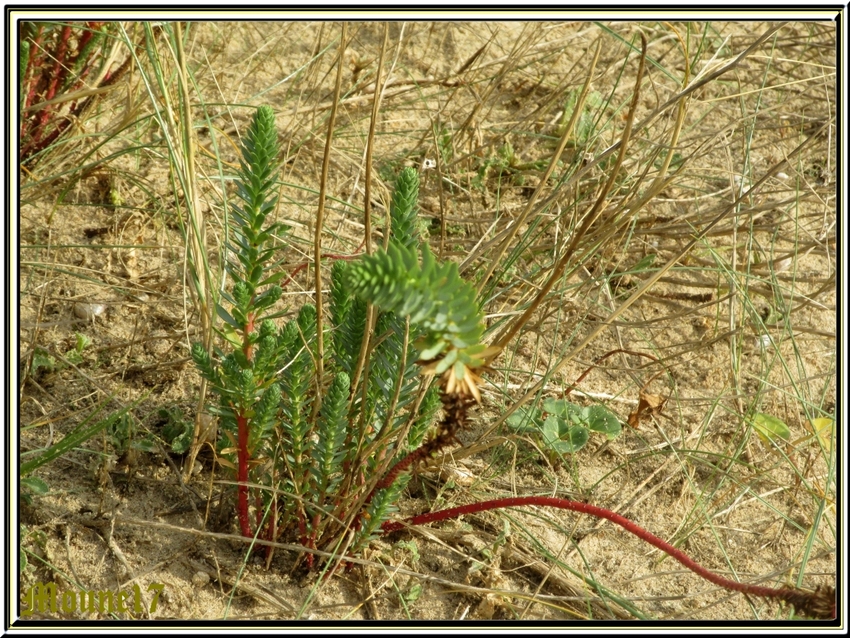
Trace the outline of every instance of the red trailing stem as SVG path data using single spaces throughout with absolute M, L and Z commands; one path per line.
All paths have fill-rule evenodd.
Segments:
M 644 529 L 632 521 L 610 510 L 589 504 L 556 497 L 528 496 L 491 500 L 423 514 L 409 518 L 404 522 L 386 522 L 381 526 L 384 533 L 400 530 L 406 525 L 420 525 L 455 518 L 463 515 L 507 507 L 528 506 L 532 505 L 554 507 L 586 514 L 611 521 L 648 543 L 670 555 L 687 568 L 703 578 L 723 588 L 755 596 L 779 599 L 793 605 L 798 612 L 814 618 L 831 619 L 836 617 L 835 591 L 832 587 L 820 588 L 811 593 L 791 588 L 772 588 L 734 581 L 719 575 L 703 567 L 679 549 Z

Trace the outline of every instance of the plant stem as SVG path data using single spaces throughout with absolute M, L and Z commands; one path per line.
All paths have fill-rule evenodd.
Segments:
M 243 536 L 251 538 L 253 535 L 251 528 L 249 516 L 249 490 L 247 485 L 248 479 L 248 442 L 249 434 L 248 419 L 243 414 L 237 415 L 238 435 L 238 448 L 237 452 L 238 460 L 237 478 L 238 486 L 238 517 Z
M 490 500 L 423 514 L 409 518 L 404 522 L 385 522 L 382 526 L 383 533 L 387 533 L 401 529 L 406 525 L 420 525 L 454 518 L 467 514 L 508 507 L 536 505 L 554 507 L 586 514 L 611 521 L 643 540 L 668 554 L 694 573 L 720 587 L 750 595 L 778 599 L 794 605 L 797 611 L 812 617 L 824 619 L 834 618 L 836 613 L 835 593 L 833 587 L 819 588 L 812 593 L 790 588 L 772 588 L 734 581 L 719 575 L 703 567 L 682 551 L 644 529 L 632 521 L 610 510 L 589 504 L 556 497 L 528 496 Z
M 253 345 L 250 340 L 250 334 L 254 331 L 255 327 L 254 323 L 256 318 L 253 312 L 249 312 L 246 318 L 247 320 L 243 332 L 243 353 L 250 364 L 253 358 Z
M 35 77 L 36 70 L 41 68 L 44 56 L 42 53 L 42 43 L 44 32 L 43 26 L 39 26 L 31 43 L 30 56 L 28 67 L 25 77 L 29 79 L 29 88 L 25 108 L 32 106 L 36 98 L 39 78 Z M 25 135 L 22 134 L 22 140 Z
M 364 244 L 361 242 L 360 246 L 358 246 L 352 254 L 348 255 L 332 253 L 322 253 L 320 258 L 327 259 L 349 261 L 356 259 L 361 255 L 360 251 Z M 309 266 L 310 262 L 302 262 L 293 270 L 289 276 L 280 286 L 283 290 L 285 288 L 295 279 L 296 275 Z

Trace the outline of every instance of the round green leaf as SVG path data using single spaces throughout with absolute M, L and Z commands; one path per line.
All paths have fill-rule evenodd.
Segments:
M 515 413 L 510 416 L 506 421 L 509 427 L 519 432 L 523 432 L 541 427 L 538 422 L 539 415 L 539 411 L 534 409 L 530 410 L 518 409 Z
M 562 434 L 566 434 L 567 427 L 562 418 L 550 414 L 543 423 L 542 432 L 544 444 L 549 447 L 553 447 L 562 438 Z
M 548 413 L 559 416 L 565 416 L 567 413 L 567 406 L 571 404 L 565 400 L 559 399 L 545 398 L 543 404 L 543 409 Z
M 573 426 L 568 429 L 564 436 L 549 446 L 560 454 L 566 454 L 575 453 L 585 446 L 589 438 L 589 433 L 588 429 L 582 426 Z
M 602 405 L 592 405 L 586 409 L 585 414 L 587 423 L 587 427 L 591 430 L 604 433 L 610 441 L 621 434 L 622 428 L 620 422 L 616 416 L 612 412 Z
M 543 407 L 544 411 L 562 418 L 573 425 L 580 425 L 584 424 L 585 418 L 581 407 L 562 399 L 550 399 L 544 399 Z

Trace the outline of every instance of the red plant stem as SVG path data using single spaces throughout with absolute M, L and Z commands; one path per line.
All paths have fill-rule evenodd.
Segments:
M 300 538 L 300 542 L 303 547 L 310 548 L 310 541 L 307 536 L 305 512 L 304 512 L 303 507 L 298 510 L 298 523 Z M 309 569 L 312 569 L 314 561 L 313 554 L 307 553 L 305 556 L 305 560 Z
M 31 42 L 29 62 L 25 77 L 30 78 L 30 89 L 28 93 L 25 108 L 29 108 L 35 102 L 39 80 L 33 77 L 35 70 L 39 68 L 35 61 L 39 62 L 44 58 L 41 45 L 44 33 L 44 26 L 38 26 L 35 36 Z
M 249 478 L 248 462 L 250 457 L 248 448 L 249 436 L 249 422 L 246 416 L 239 414 L 237 418 L 238 432 L 238 448 L 237 452 L 238 462 L 237 476 L 238 486 L 238 516 L 243 536 L 252 537 L 248 507 L 249 499 L 249 489 L 247 485 Z M 252 347 L 249 338 L 254 326 L 254 315 L 250 312 L 247 317 L 247 322 L 244 328 L 243 352 L 246 358 L 250 363 L 252 356 Z M 262 508 L 257 507 L 257 525 L 260 525 Z
M 734 581 L 719 575 L 703 567 L 679 549 L 649 532 L 630 520 L 610 510 L 589 504 L 561 498 L 540 496 L 528 496 L 490 500 L 419 515 L 405 520 L 408 525 L 418 525 L 455 518 L 462 515 L 508 507 L 536 505 L 554 507 L 582 513 L 609 520 L 671 556 L 699 576 L 723 588 L 755 596 L 775 598 L 794 604 L 799 611 L 819 618 L 835 618 L 834 590 L 828 589 L 811 594 L 790 588 L 772 588 Z M 382 526 L 382 532 L 387 533 L 404 528 L 404 523 L 387 521 Z
M 50 146 L 72 123 L 72 119 L 66 119 L 57 123 L 50 134 L 45 138 L 41 138 L 41 129 L 39 129 L 38 134 L 34 136 L 38 143 L 32 143 L 22 148 L 21 157 L 25 159 L 37 154 Z
M 94 35 L 101 27 L 105 23 L 102 21 L 90 21 L 85 24 L 86 30 L 81 34 L 77 48 L 78 51 L 82 51 Z
M 76 48 L 76 53 L 73 59 L 69 60 L 67 68 L 75 68 L 86 47 L 104 22 L 100 21 L 91 21 L 85 23 L 85 27 L 80 36 Z M 92 67 L 92 54 L 88 53 L 88 60 L 79 71 L 78 76 L 72 79 L 71 91 L 77 88 L 82 84 L 82 81 L 88 74 Z
M 28 81 L 28 92 L 25 108 L 31 107 L 37 99 L 39 87 L 48 89 L 41 99 L 48 100 L 55 96 L 58 88 L 64 86 L 65 79 L 70 69 L 75 66 L 83 49 L 104 22 L 88 22 L 78 41 L 76 55 L 63 61 L 59 54 L 66 55 L 71 26 L 66 27 L 63 31 L 57 51 L 53 75 L 48 75 L 42 67 L 43 51 L 41 45 L 43 28 L 39 27 L 35 37 L 32 41 L 30 57 L 25 77 Z M 25 160 L 48 147 L 67 130 L 75 117 L 79 114 L 87 100 L 82 103 L 74 102 L 70 104 L 67 118 L 60 122 L 55 122 L 51 132 L 47 137 L 43 137 L 51 116 L 56 110 L 53 105 L 47 106 L 29 117 L 22 117 L 21 128 L 21 139 L 27 141 L 21 148 L 20 157 Z M 71 90 L 79 88 L 91 69 L 92 64 L 86 64 L 71 86 Z M 32 139 L 27 140 L 30 124 L 34 125 L 34 131 L 31 135 Z M 40 78 L 31 77 L 37 69 L 42 69 Z M 61 72 L 57 76 L 56 69 L 61 63 Z M 49 79 L 49 87 L 43 86 Z M 108 84 L 103 81 L 102 86 Z
M 309 549 L 316 549 L 316 545 L 321 517 L 320 519 L 321 514 L 317 512 L 314 516 L 312 520 L 310 537 L 306 546 Z M 313 565 L 313 555 L 309 554 L 306 560 L 308 568 L 312 569 Z
M 49 101 L 54 98 L 60 82 L 64 77 L 66 71 L 64 65 L 68 42 L 71 34 L 71 27 L 67 24 L 63 29 L 60 36 L 59 42 L 55 56 L 55 61 L 51 75 L 51 79 L 46 93 L 44 97 L 44 101 Z M 54 109 L 52 104 L 43 108 L 40 112 L 37 119 L 37 125 L 33 133 L 33 142 L 38 142 L 50 116 Z
M 312 528 L 310 536 L 309 547 L 314 549 L 316 546 L 316 542 L 318 533 L 318 529 L 321 521 L 321 514 L 317 512 L 314 516 L 311 524 Z
M 401 472 L 418 462 L 425 459 L 432 451 L 432 447 L 426 444 L 409 453 L 394 465 L 390 469 L 381 480 L 376 483 L 372 491 L 367 498 L 364 504 L 368 505 L 377 490 L 388 488 L 393 484 Z
M 53 85 L 48 91 L 48 100 L 53 99 L 58 91 L 64 84 L 71 67 L 73 60 L 68 59 L 69 46 L 69 41 L 72 34 L 72 29 L 71 25 L 66 25 L 63 29 L 60 38 L 59 46 L 56 57 L 56 65 L 53 78 Z
M 238 517 L 243 536 L 248 537 L 253 537 L 253 533 L 251 529 L 249 513 L 248 463 L 249 458 L 248 451 L 248 418 L 241 414 L 237 414 L 238 436 L 238 448 L 237 452 L 238 462 L 237 476 L 238 488 Z

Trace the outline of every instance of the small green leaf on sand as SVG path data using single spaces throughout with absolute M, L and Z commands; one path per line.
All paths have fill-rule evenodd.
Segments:
M 768 445 L 772 442 L 777 442 L 778 439 L 790 440 L 791 433 L 787 425 L 779 419 L 770 415 L 762 413 L 757 413 L 754 417 L 754 425 L 756 432 L 763 442 Z

